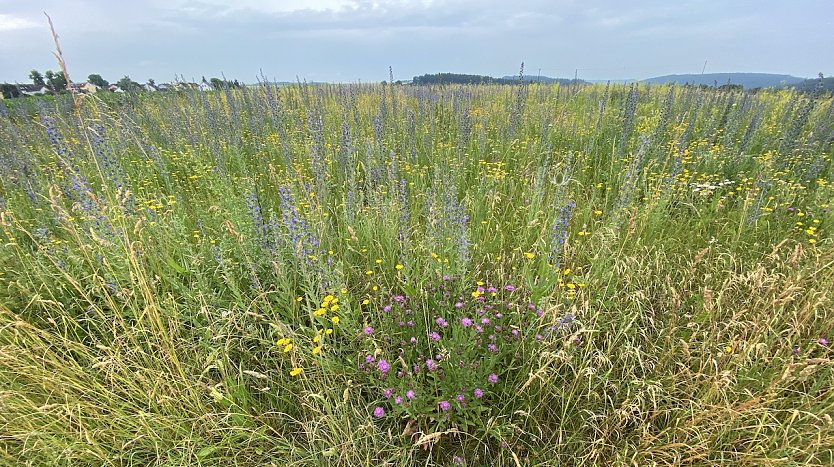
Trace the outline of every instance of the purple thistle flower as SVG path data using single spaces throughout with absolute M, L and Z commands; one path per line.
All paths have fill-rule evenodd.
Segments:
M 367 335 L 369 336 L 373 334 L 375 329 L 370 326 L 366 326 L 363 331 L 365 335 Z
M 430 335 L 431 340 L 435 341 L 439 341 L 441 338 L 441 336 L 436 332 L 432 332 Z
M 372 363 L 375 359 L 372 354 L 367 354 L 365 358 L 366 363 Z
M 402 398 L 402 397 L 398 395 L 398 396 L 395 397 L 395 403 L 399 405 L 402 404 L 403 399 Z
M 406 397 L 410 400 L 415 398 L 416 397 L 414 391 L 412 390 L 408 390 L 406 393 Z
M 394 393 L 394 389 L 392 388 L 387 388 L 384 390 L 384 394 L 385 398 L 391 398 Z
M 442 401 L 440 401 L 439 404 L 438 403 L 440 409 L 445 412 L 449 410 L 451 407 L 450 403 L 448 401 L 444 400 Z
M 473 323 L 472 319 L 468 318 L 469 317 L 465 317 L 461 319 L 461 325 L 464 327 L 470 327 Z
M 465 396 L 462 394 L 458 394 L 456 397 L 456 398 L 460 403 L 464 403 L 465 401 Z
M 495 374 L 490 374 L 487 379 L 489 381 L 487 382 L 493 383 L 493 384 L 498 382 L 498 376 Z
M 491 352 L 497 352 L 498 350 L 497 345 L 493 343 L 492 343 L 488 345 L 488 350 Z
M 410 338 L 410 342 L 413 343 L 417 343 L 417 338 L 413 336 Z
M 514 285 L 510 284 L 508 284 L 504 287 L 505 289 L 506 290 L 510 292 L 513 292 L 515 289 Z
M 478 388 L 477 388 L 475 389 L 474 389 L 473 393 L 476 398 L 479 398 L 483 397 L 484 393 L 482 389 Z
M 429 371 L 433 371 L 437 369 L 439 367 L 438 366 L 433 359 L 427 359 L 426 362 L 426 366 Z
M 381 406 L 377 406 L 374 410 L 373 413 L 374 417 L 379 418 L 381 418 L 385 416 L 385 410 Z
M 383 375 L 387 375 L 391 368 L 387 361 L 381 358 L 377 364 L 377 366 L 379 370 Z
M 829 342 L 826 338 L 822 337 L 820 337 L 818 341 L 819 344 L 823 346 L 828 346 Z
M 463 307 L 463 303 L 461 302 L 456 302 L 454 305 L 455 308 L 458 309 L 462 308 Z

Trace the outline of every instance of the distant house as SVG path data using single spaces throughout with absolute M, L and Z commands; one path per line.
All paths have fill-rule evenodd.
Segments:
M 157 90 L 162 92 L 172 90 L 173 88 L 173 86 L 169 84 L 165 83 L 161 83 L 156 85 Z
M 205 91 L 203 92 L 214 90 L 213 86 L 206 81 L 204 80 L 199 84 L 198 89 L 201 91 Z
M 70 87 L 78 94 L 92 94 L 97 92 L 101 89 L 97 85 L 87 82 L 85 83 L 70 83 Z
M 159 91 L 159 87 L 156 84 L 149 82 L 148 83 L 141 85 L 142 89 L 148 92 L 155 92 Z
M 111 93 L 112 92 L 124 93 L 125 91 L 115 84 L 113 84 L 108 87 L 108 89 Z
M 50 92 L 46 86 L 30 84 L 18 84 L 17 87 L 21 94 L 27 96 L 42 95 L 46 94 Z

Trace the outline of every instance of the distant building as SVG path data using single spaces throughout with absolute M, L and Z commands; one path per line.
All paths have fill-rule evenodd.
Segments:
M 214 90 L 213 86 L 210 84 L 205 80 L 204 80 L 199 84 L 198 89 L 201 91 L 205 91 L 203 92 Z
M 115 84 L 113 84 L 108 87 L 108 89 L 111 93 L 112 92 L 124 93 L 125 91 Z
M 87 82 L 85 83 L 70 83 L 70 87 L 78 94 L 92 94 L 97 92 L 101 89 L 97 85 Z
M 18 84 L 17 87 L 21 94 L 26 96 L 43 95 L 49 93 L 50 91 L 46 86 L 30 84 Z

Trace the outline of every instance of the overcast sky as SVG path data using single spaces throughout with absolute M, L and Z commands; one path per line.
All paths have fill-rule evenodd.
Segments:
M 592 79 L 639 79 L 674 73 L 701 73 L 706 61 L 706 72 L 738 71 L 783 73 L 806 77 L 834 73 L 834 0 L 715 0 L 689 1 L 663 0 L 632 1 L 618 0 L 376 0 L 0 0 L 0 81 L 28 82 L 29 69 L 57 69 L 44 11 L 52 15 L 73 81 L 81 81 L 94 72 L 113 82 L 126 74 L 136 81 L 171 81 L 176 74 L 195 79 L 222 75 L 252 83 L 261 68 L 269 78 L 294 81 L 296 76 L 312 81 L 379 81 L 388 78 L 388 67 L 392 65 L 395 79 L 408 79 L 423 73 L 452 72 L 499 76 L 517 74 L 520 63 L 525 62 L 526 74 L 565 77 Z

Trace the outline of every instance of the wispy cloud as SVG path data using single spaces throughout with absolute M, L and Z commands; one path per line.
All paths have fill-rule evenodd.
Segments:
M 0 14 L 0 32 L 21 30 L 34 28 L 40 26 L 36 23 L 28 19 L 7 14 Z

